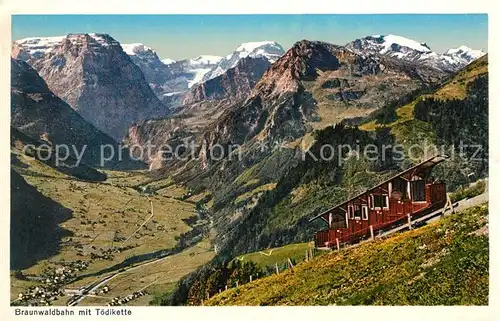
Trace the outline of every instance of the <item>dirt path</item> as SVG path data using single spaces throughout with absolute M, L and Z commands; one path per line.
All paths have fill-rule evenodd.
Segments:
M 154 209 L 152 200 L 148 197 L 150 196 L 146 196 L 148 199 L 150 203 L 151 209 L 151 214 L 135 231 L 121 244 L 124 244 L 128 242 L 132 236 L 134 236 L 147 222 L 151 220 L 154 215 Z
M 271 256 L 272 253 L 274 249 L 272 249 L 268 252 L 270 253 L 267 253 L 260 251 L 258 253 L 263 255 L 266 256 Z

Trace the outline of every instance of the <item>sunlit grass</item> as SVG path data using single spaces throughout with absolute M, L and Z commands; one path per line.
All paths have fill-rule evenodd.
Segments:
M 299 263 L 291 270 L 257 280 L 251 283 L 225 291 L 204 302 L 208 305 L 488 305 L 489 250 L 487 233 L 488 205 L 484 204 L 447 217 L 439 221 L 411 231 L 401 233 L 387 239 L 381 239 L 355 247 L 315 258 L 313 261 Z

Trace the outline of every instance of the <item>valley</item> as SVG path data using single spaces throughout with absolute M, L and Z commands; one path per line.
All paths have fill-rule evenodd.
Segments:
M 108 274 L 153 258 L 169 255 L 168 262 L 182 260 L 176 257 L 187 257 L 186 264 L 170 273 L 165 264 L 156 263 L 166 275 L 170 275 L 165 283 L 164 274 L 148 298 L 152 299 L 155 293 L 162 293 L 164 286 L 174 282 L 200 265 L 210 260 L 213 252 L 209 244 L 204 245 L 200 234 L 198 243 L 179 245 L 179 239 L 193 228 L 186 222 L 196 222 L 197 212 L 195 202 L 178 200 L 184 195 L 172 196 L 145 194 L 138 190 L 137 186 L 159 186 L 168 185 L 175 189 L 174 183 L 153 179 L 145 171 L 124 172 L 104 170 L 109 179 L 103 182 L 93 182 L 83 181 L 61 173 L 28 156 L 13 150 L 13 155 L 17 160 L 17 164 L 12 167 L 20 173 L 27 183 L 35 187 L 46 197 L 56 202 L 72 213 L 70 217 L 58 226 L 67 233 L 59 242 L 59 253 L 26 268 L 12 267 L 23 275 L 12 276 L 12 300 L 17 299 L 19 294 L 27 291 L 29 287 L 43 286 L 46 278 L 42 275 L 48 275 L 64 266 L 80 262 L 86 268 L 72 272 L 70 280 L 63 283 L 62 289 L 77 289 L 82 286 L 106 277 Z M 141 288 L 143 282 L 141 278 L 134 276 L 138 283 L 135 289 L 130 283 L 126 289 L 115 288 L 111 281 L 111 295 L 125 296 Z M 43 282 L 22 281 L 23 278 L 36 279 L 42 277 Z M 52 304 L 65 304 L 64 296 Z M 144 266 L 144 270 L 136 269 L 140 274 L 148 273 Z M 187 264 L 190 259 L 193 263 Z

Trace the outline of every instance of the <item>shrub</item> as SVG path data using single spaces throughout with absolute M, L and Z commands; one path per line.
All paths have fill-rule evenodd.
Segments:
M 479 181 L 475 184 L 471 186 L 463 187 L 459 187 L 455 192 L 450 195 L 450 198 L 452 202 L 456 202 L 465 199 L 474 197 L 481 194 L 485 192 L 486 188 L 486 183 L 484 180 L 480 180 L 482 181 Z

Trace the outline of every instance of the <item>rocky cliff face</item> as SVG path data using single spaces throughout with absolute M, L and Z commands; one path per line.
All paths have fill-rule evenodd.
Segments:
M 11 63 L 11 126 L 36 140 L 42 140 L 53 146 L 67 144 L 72 157 L 76 156 L 73 146 L 79 154 L 83 149 L 83 161 L 89 165 L 100 166 L 101 146 L 112 145 L 118 151 L 118 144 L 110 137 L 86 121 L 66 103 L 51 92 L 43 79 L 27 63 L 12 58 Z M 128 156 L 128 151 L 124 150 L 123 163 L 119 162 L 117 158 L 104 164 L 107 167 L 129 167 L 133 165 Z M 136 162 L 135 166 L 140 166 Z
M 184 99 L 184 105 L 191 104 L 197 102 L 209 100 L 215 100 L 230 97 L 243 97 L 248 95 L 270 65 L 269 61 L 263 57 L 254 58 L 248 57 L 240 60 L 235 67 L 216 77 L 199 84 L 194 85 Z
M 62 38 L 61 42 L 47 50 L 41 55 L 36 57 L 30 56 L 28 61 L 47 83 L 50 90 L 65 101 L 85 119 L 117 140 L 121 140 L 125 134 L 129 125 L 141 119 L 148 119 L 166 115 L 170 112 L 157 98 L 151 90 L 140 69 L 121 48 L 120 44 L 107 34 L 71 34 Z M 13 53 L 22 59 L 23 50 L 18 50 Z
M 140 43 L 136 43 L 132 44 L 123 44 L 121 45 L 124 51 L 141 70 L 144 75 L 146 80 L 151 88 L 160 99 L 161 99 L 165 92 L 164 84 L 173 78 L 173 73 L 165 63 L 161 61 L 153 49 Z

